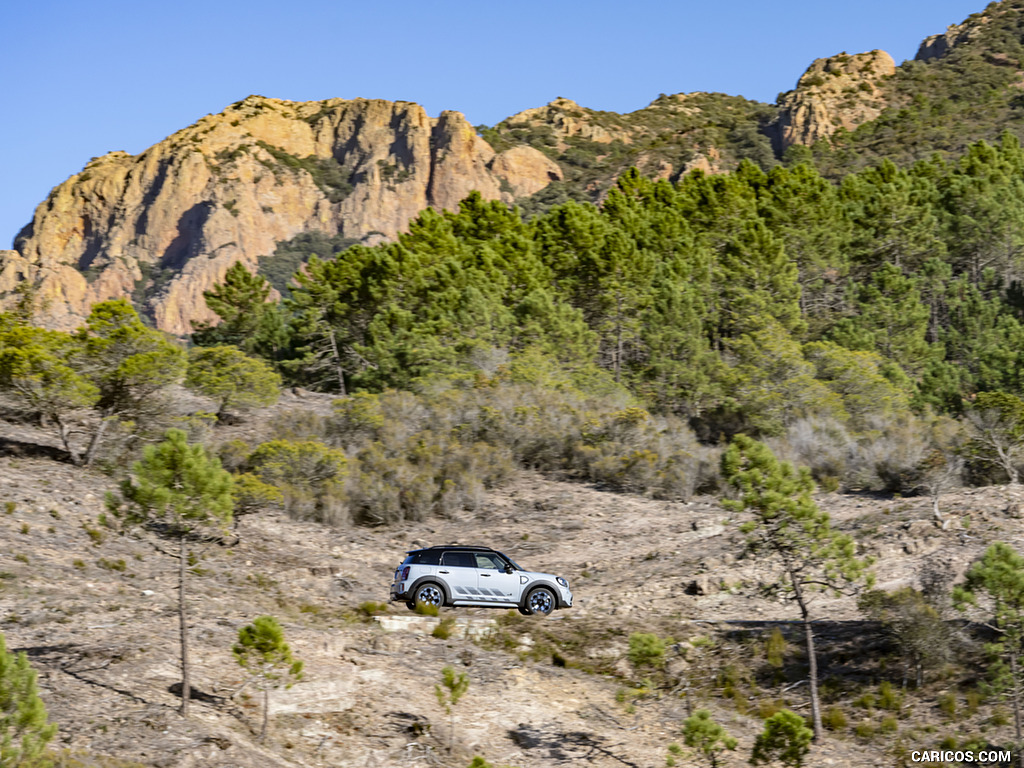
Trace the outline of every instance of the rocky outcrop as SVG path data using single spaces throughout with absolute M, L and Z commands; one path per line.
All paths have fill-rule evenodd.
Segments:
M 895 73 L 895 63 L 889 54 L 879 49 L 866 53 L 851 55 L 844 54 L 815 61 L 799 80 L 795 90 L 783 95 L 779 100 L 780 114 L 775 125 L 776 139 L 781 150 L 795 144 L 808 145 L 830 136 L 839 128 L 850 130 L 877 117 L 887 105 L 884 88 L 884 79 Z
M 927 61 L 943 57 L 955 47 L 962 45 L 975 39 L 981 34 L 983 25 L 989 21 L 990 17 L 982 14 L 975 19 L 958 25 L 950 25 L 945 33 L 929 36 L 922 41 L 914 59 L 918 61 Z
M 497 154 L 458 112 L 445 112 L 434 120 L 416 103 L 361 99 L 293 102 L 251 96 L 178 132 L 135 157 L 118 151 L 92 161 L 78 174 L 56 187 L 15 241 L 15 251 L 0 251 L 0 308 L 13 303 L 12 291 L 23 279 L 35 283 L 43 310 L 37 322 L 67 330 L 80 324 L 94 302 L 129 295 L 160 329 L 177 334 L 189 333 L 193 322 L 212 320 L 202 296 L 238 260 L 255 269 L 258 257 L 273 253 L 276 243 L 312 229 L 357 238 L 395 237 L 425 207 L 453 209 L 472 190 L 508 202 L 541 189 L 562 173 L 542 152 L 518 146 Z
M 604 125 L 596 118 L 594 111 L 582 107 L 573 100 L 559 97 L 542 107 L 525 110 L 506 119 L 502 126 L 508 129 L 538 128 L 551 130 L 560 151 L 567 147 L 563 139 L 577 137 L 604 145 L 618 140 L 628 144 L 632 142 L 632 132 L 627 129 L 618 129 Z
M 546 187 L 549 182 L 563 179 L 562 169 L 557 164 L 535 148 L 527 146 L 517 146 L 509 149 L 495 156 L 490 170 L 506 182 L 513 196 L 517 198 L 531 195 Z

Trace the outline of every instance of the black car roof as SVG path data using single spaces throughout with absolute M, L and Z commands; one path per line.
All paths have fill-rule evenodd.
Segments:
M 436 550 L 459 551 L 477 551 L 498 552 L 490 547 L 482 546 L 454 545 L 439 545 L 436 546 L 407 551 L 407 554 L 413 554 L 417 552 Z

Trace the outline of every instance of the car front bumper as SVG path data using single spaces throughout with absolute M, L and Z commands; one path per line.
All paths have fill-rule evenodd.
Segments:
M 573 594 L 569 588 L 560 586 L 559 589 L 562 607 L 572 607 L 573 603 Z

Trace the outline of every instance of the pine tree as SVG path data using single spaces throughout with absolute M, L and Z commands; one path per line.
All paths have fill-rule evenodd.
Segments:
M 958 272 L 966 272 L 972 282 L 980 282 L 985 270 L 991 268 L 1006 280 L 1019 275 L 1024 245 L 1024 181 L 1021 177 L 1024 155 L 1016 136 L 1006 133 L 995 147 L 983 141 L 971 146 L 950 174 L 943 180 L 942 203 L 948 213 L 948 240 L 951 245 L 951 260 Z
M 238 639 L 232 650 L 238 664 L 249 672 L 263 693 L 263 715 L 259 739 L 261 743 L 265 740 L 269 717 L 269 691 L 282 686 L 289 687 L 303 678 L 303 662 L 295 659 L 288 644 L 284 638 L 284 631 L 276 619 L 270 616 L 262 616 L 239 630 Z
M 49 723 L 46 708 L 38 693 L 35 671 L 31 667 L 24 652 L 15 654 L 7 651 L 5 637 L 0 632 L 0 766 L 23 768 L 44 768 L 50 763 L 44 759 L 44 750 L 57 731 L 57 725 Z
M 928 258 L 944 256 L 945 248 L 939 236 L 939 221 L 937 215 L 938 191 L 933 180 L 925 175 L 898 168 L 888 159 L 878 166 L 845 178 L 841 186 L 841 195 L 848 207 L 853 225 L 851 252 L 856 277 L 864 279 L 880 266 L 889 263 L 908 274 L 915 273 Z
M 829 342 L 814 342 L 803 346 L 804 357 L 814 366 L 816 379 L 841 398 L 843 410 L 850 416 L 853 426 L 859 430 L 868 429 L 871 417 L 889 417 L 908 411 L 912 389 L 910 382 L 905 378 L 895 381 L 892 375 L 887 376 L 887 362 L 875 352 L 850 350 Z
M 108 425 L 115 419 L 135 419 L 159 406 L 158 395 L 169 386 L 180 381 L 185 374 L 186 353 L 159 332 L 146 327 L 130 304 L 122 298 L 94 305 L 84 327 L 75 334 L 75 342 L 81 346 L 81 354 L 76 359 L 76 368 L 100 391 L 96 405 L 100 420 L 87 448 L 84 462 L 87 466 L 93 462 Z
M 1024 391 L 1024 327 L 1004 299 L 1003 283 L 990 271 L 985 272 L 978 283 L 972 284 L 965 275 L 948 283 L 943 297 L 944 323 L 937 336 L 944 347 L 946 360 L 963 370 L 963 394 L 979 391 L 995 391 L 1018 392 Z
M 852 286 L 850 301 L 854 316 L 838 321 L 827 334 L 829 339 L 849 349 L 875 351 L 884 358 L 896 362 L 912 378 L 920 376 L 931 360 L 936 358 L 941 351 L 932 348 L 927 341 L 929 310 L 922 302 L 915 279 L 906 277 L 896 265 L 887 263 L 875 269 L 869 281 Z
M 687 278 L 686 273 L 663 262 L 658 267 L 652 282 L 650 302 L 641 318 L 640 334 L 643 356 L 634 366 L 631 382 L 637 392 L 660 409 L 676 413 L 687 418 L 695 418 L 716 405 L 722 399 L 721 383 L 724 373 L 720 358 L 711 351 L 704 323 L 706 308 L 700 287 Z
M 261 360 L 247 356 L 240 350 L 230 345 L 194 349 L 190 355 L 185 385 L 214 400 L 218 405 L 217 416 L 222 420 L 230 411 L 273 404 L 277 400 L 280 390 L 280 376 Z
M 738 435 L 723 454 L 721 462 L 723 480 L 739 493 L 739 498 L 722 500 L 723 506 L 736 511 L 750 513 L 753 519 L 741 528 L 750 535 L 749 547 L 772 558 L 782 566 L 784 576 L 778 587 L 784 596 L 797 604 L 803 625 L 809 669 L 809 684 L 814 737 L 819 740 L 823 734 L 818 690 L 817 662 L 809 602 L 810 590 L 821 587 L 837 591 L 865 577 L 869 562 L 855 557 L 855 544 L 851 538 L 833 530 L 827 513 L 818 509 L 811 497 L 815 487 L 808 468 L 795 469 L 789 462 L 779 462 L 767 446 L 744 435 Z
M 120 486 L 120 498 L 108 495 L 108 508 L 128 526 L 144 526 L 177 539 L 178 579 L 179 600 L 178 607 L 182 676 L 182 696 L 181 715 L 188 716 L 190 694 L 190 663 L 188 645 L 186 583 L 190 552 L 190 539 L 201 530 L 222 529 L 231 523 L 233 503 L 233 483 L 231 475 L 221 467 L 218 459 L 208 456 L 203 446 L 188 444 L 186 434 L 180 430 L 168 430 L 162 444 L 147 447 L 142 460 L 134 464 L 131 478 L 125 480 Z
M 736 362 L 725 378 L 723 389 L 730 395 L 731 403 L 745 428 L 761 434 L 775 435 L 783 433 L 786 427 L 798 419 L 814 415 L 830 417 L 842 422 L 848 418 L 841 397 L 816 378 L 814 366 L 803 357 L 800 345 L 768 318 L 764 327 L 731 340 L 728 345 L 729 356 Z
M 71 442 L 71 420 L 76 412 L 93 408 L 99 400 L 99 388 L 80 372 L 79 357 L 80 347 L 69 334 L 12 324 L 7 330 L 0 329 L 0 390 L 43 419 L 50 419 L 56 426 L 62 443 L 74 465 L 81 463 L 81 457 Z
M 760 220 L 752 220 L 744 225 L 736 235 L 723 243 L 714 273 L 714 290 L 717 296 L 717 306 L 713 314 L 716 324 L 715 339 L 731 338 L 763 328 L 768 321 L 773 321 L 787 332 L 796 335 L 803 333 L 805 326 L 800 314 L 800 286 L 798 282 L 798 267 L 785 255 L 784 246 Z
M 766 180 L 763 173 L 749 162 L 744 162 L 734 174 L 719 174 L 708 176 L 699 171 L 686 174 L 677 185 L 677 210 L 714 253 L 720 254 L 727 244 L 740 240 L 754 223 L 762 223 L 757 208 L 758 190 Z
M 993 668 L 997 684 L 1008 692 L 1014 711 L 1016 745 L 1021 766 L 1024 768 L 1024 752 L 1020 751 L 1024 743 L 1024 704 L 1022 654 L 1024 650 L 1024 558 L 1006 543 L 996 542 L 969 569 L 964 583 L 955 587 L 953 593 L 954 604 L 962 610 L 979 604 L 979 598 L 984 598 L 992 617 L 991 624 L 1000 637 L 988 647 L 1006 666 Z
M 772 169 L 759 196 L 759 210 L 770 230 L 783 244 L 786 254 L 797 265 L 801 312 L 814 333 L 829 324 L 830 318 L 842 308 L 843 289 L 849 270 L 848 247 L 852 232 L 848 209 L 843 203 L 835 186 L 820 176 L 812 166 L 802 164 L 789 169 L 780 166 Z
M 219 325 L 199 324 L 193 335 L 194 341 L 201 346 L 232 344 L 251 352 L 261 326 L 264 312 L 269 308 L 267 301 L 272 288 L 265 278 L 250 271 L 243 263 L 237 262 L 228 268 L 221 283 L 203 293 L 208 308 L 220 317 L 221 321 Z

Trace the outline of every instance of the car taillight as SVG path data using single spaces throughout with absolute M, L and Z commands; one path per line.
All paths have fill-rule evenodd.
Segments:
M 401 580 L 404 581 L 408 579 L 411 567 L 407 566 L 402 569 L 401 576 Z

